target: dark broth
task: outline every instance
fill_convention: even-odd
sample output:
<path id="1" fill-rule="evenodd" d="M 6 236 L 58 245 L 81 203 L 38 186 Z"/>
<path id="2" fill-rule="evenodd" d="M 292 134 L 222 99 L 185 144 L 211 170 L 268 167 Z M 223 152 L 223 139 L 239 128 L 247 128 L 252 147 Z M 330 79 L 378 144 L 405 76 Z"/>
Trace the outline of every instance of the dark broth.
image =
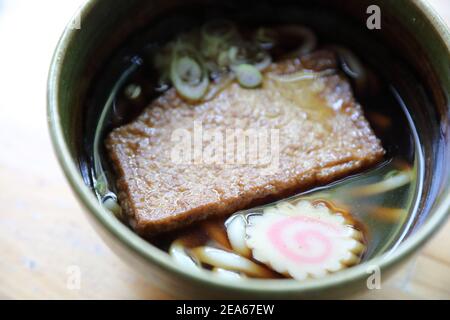
<path id="1" fill-rule="evenodd" d="M 365 64 L 373 77 L 370 90 L 362 94 L 355 90 L 356 100 L 362 104 L 366 117 L 387 151 L 384 162 L 375 168 L 334 183 L 282 200 L 294 203 L 300 199 L 324 199 L 348 210 L 364 227 L 367 244 L 364 260 L 394 249 L 408 232 L 415 213 L 421 189 L 423 158 L 418 136 L 407 107 L 411 97 L 410 93 L 403 95 L 406 85 L 401 81 L 415 81 L 414 74 L 403 64 L 401 59 L 379 44 L 375 38 L 356 24 L 326 11 L 319 11 L 313 8 L 274 8 L 262 6 L 257 10 L 234 10 L 230 7 L 226 10 L 214 8 L 188 9 L 168 15 L 154 22 L 151 27 L 132 37 L 105 66 L 95 82 L 88 100 L 82 155 L 80 162 L 86 183 L 94 189 L 93 168 L 93 138 L 100 113 L 108 98 L 112 98 L 113 111 L 107 118 L 104 133 L 131 121 L 142 112 L 145 107 L 165 89 L 158 82 L 158 73 L 149 58 L 167 42 L 175 37 L 182 31 L 197 27 L 210 18 L 226 18 L 233 21 L 245 31 L 260 26 L 269 26 L 284 23 L 294 23 L 308 26 L 317 33 L 320 47 L 335 43 L 350 48 Z M 225 234 L 222 219 L 203 223 L 150 240 L 153 244 L 166 251 L 171 243 L 181 235 L 188 236 L 193 244 L 224 247 L 211 239 L 210 231 Z M 411 175 L 411 182 L 389 192 L 355 196 L 355 191 L 381 181 L 394 171 L 407 172 Z M 128 99 L 124 89 L 131 84 L 138 84 L 143 90 L 137 99 Z M 107 172 L 112 172 L 105 157 L 102 163 Z M 114 176 L 110 173 L 111 188 L 114 188 Z M 260 209 L 251 208 L 253 212 Z"/>

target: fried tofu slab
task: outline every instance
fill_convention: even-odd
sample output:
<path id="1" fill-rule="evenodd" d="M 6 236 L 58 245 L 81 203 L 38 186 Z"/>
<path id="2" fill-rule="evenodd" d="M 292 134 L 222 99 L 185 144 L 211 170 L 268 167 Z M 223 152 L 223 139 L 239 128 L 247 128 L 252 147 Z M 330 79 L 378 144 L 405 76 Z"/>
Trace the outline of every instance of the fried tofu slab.
<path id="1" fill-rule="evenodd" d="M 229 81 L 209 100 L 196 103 L 188 102 L 179 97 L 175 89 L 168 90 L 150 104 L 138 118 L 131 123 L 115 129 L 108 135 L 105 144 L 117 176 L 118 197 L 129 223 L 140 235 L 147 237 L 186 226 L 194 222 L 213 217 L 226 216 L 257 203 L 275 199 L 334 181 L 367 168 L 381 161 L 385 152 L 364 116 L 361 106 L 355 101 L 349 81 L 337 70 L 336 58 L 332 52 L 318 51 L 305 57 L 274 63 L 265 71 L 262 85 L 255 89 L 244 89 L 235 81 Z"/>

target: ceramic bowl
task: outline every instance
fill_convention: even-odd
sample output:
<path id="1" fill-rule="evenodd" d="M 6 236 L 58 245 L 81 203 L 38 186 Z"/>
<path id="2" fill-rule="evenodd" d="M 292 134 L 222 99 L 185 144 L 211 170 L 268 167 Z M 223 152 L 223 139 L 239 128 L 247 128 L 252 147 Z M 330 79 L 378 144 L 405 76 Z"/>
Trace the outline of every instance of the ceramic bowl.
<path id="1" fill-rule="evenodd" d="M 450 35 L 445 24 L 424 0 L 375 0 L 335 1 L 319 0 L 317 5 L 324 9 L 333 11 L 365 29 L 368 16 L 367 7 L 376 4 L 381 10 L 381 29 L 365 30 L 367 37 L 376 39 L 412 68 L 426 91 L 428 100 L 409 105 L 411 116 L 419 129 L 419 137 L 423 147 L 425 161 L 423 187 L 418 206 L 419 213 L 401 243 L 392 251 L 381 254 L 367 262 L 322 279 L 302 283 L 291 280 L 245 280 L 237 282 L 226 282 L 203 273 L 192 273 L 173 263 L 169 256 L 138 236 L 114 217 L 99 204 L 91 189 L 84 183 L 80 167 L 80 142 L 85 138 L 80 130 L 83 119 L 91 114 L 85 107 L 87 92 L 107 59 L 131 34 L 146 26 L 151 27 L 154 19 L 177 7 L 188 4 L 205 5 L 214 1 L 156 0 L 89 0 L 74 17 L 79 24 L 73 22 L 66 28 L 56 49 L 50 71 L 48 83 L 48 121 L 52 140 L 58 159 L 71 186 L 97 231 L 119 256 L 161 288 L 176 297 L 195 298 L 270 298 L 283 299 L 347 297 L 366 288 L 367 279 L 372 266 L 380 267 L 383 280 L 405 262 L 445 223 L 450 207 L 450 139 L 449 125 L 450 106 L 449 102 L 450 84 Z M 285 2 L 295 6 L 303 5 L 300 1 L 276 1 L 277 6 Z M 335 31 L 338 38 L 342 28 L 336 27 Z M 241 5 L 247 5 L 250 1 L 240 0 Z M 370 48 L 366 54 L 371 55 Z"/>

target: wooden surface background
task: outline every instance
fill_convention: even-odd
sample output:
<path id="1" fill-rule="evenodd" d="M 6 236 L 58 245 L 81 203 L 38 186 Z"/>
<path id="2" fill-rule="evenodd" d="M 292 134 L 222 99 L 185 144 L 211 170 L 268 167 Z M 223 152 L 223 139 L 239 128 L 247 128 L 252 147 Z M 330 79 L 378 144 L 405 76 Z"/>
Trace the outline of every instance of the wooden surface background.
<path id="1" fill-rule="evenodd" d="M 140 276 L 116 257 L 91 228 L 69 188 L 56 161 L 49 139 L 46 122 L 45 105 L 46 76 L 53 49 L 63 27 L 82 0 L 41 0 L 0 0 L 0 86 L 1 90 L 0 111 L 0 205 L 0 298 L 48 299 L 118 299 L 151 299 L 172 298 L 152 285 L 151 279 Z M 447 224 L 408 266 L 393 279 L 382 282 L 382 289 L 369 291 L 357 297 L 373 299 L 386 298 L 398 299 L 409 298 L 450 298 L 450 223 Z M 431 2 L 446 20 L 450 22 L 450 2 L 446 0 L 432 0 Z M 81 289 L 75 289 L 68 283 L 72 265 L 81 271 Z"/>

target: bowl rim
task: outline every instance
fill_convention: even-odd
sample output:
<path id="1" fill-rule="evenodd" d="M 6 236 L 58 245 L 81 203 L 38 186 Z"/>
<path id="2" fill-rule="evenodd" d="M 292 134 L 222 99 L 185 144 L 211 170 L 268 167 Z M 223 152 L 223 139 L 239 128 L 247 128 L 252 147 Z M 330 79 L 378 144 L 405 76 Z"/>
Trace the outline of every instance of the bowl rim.
<path id="1" fill-rule="evenodd" d="M 193 272 L 175 264 L 166 253 L 150 244 L 124 225 L 99 204 L 97 199 L 91 191 L 85 184 L 75 163 L 71 157 L 68 144 L 64 141 L 64 133 L 61 123 L 61 117 L 58 109 L 59 83 L 62 67 L 68 46 L 73 40 L 77 30 L 66 27 L 56 47 L 49 70 L 47 86 L 47 119 L 51 140 L 58 160 L 73 192 L 94 219 L 115 238 L 119 240 L 122 244 L 147 262 L 176 275 L 180 278 L 198 283 L 205 286 L 214 286 L 220 289 L 230 290 L 235 289 L 248 294 L 255 293 L 305 294 L 323 289 L 341 286 L 348 283 L 368 278 L 375 268 L 386 270 L 391 268 L 412 254 L 437 232 L 444 223 L 450 212 L 450 196 L 439 203 L 433 215 L 407 240 L 399 245 L 394 251 L 385 253 L 368 261 L 324 278 L 312 281 L 300 282 L 293 280 L 264 280 L 252 279 L 233 282 L 225 282 L 212 276 L 206 272 Z M 450 56 L 450 32 L 444 21 L 425 0 L 411 0 L 411 4 L 419 11 L 423 13 L 441 40 L 445 45 Z M 81 22 L 99 0 L 85 0 L 84 4 L 78 9 L 77 16 L 81 17 Z"/>

